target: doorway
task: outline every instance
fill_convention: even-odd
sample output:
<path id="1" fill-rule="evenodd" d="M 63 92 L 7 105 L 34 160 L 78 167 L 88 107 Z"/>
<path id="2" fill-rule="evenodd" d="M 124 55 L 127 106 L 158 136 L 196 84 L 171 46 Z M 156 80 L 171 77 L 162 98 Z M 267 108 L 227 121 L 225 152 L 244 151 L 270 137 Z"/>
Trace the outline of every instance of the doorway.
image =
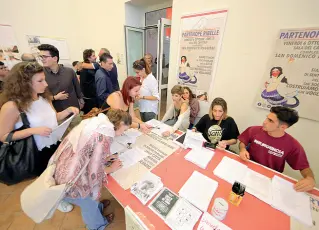
<path id="1" fill-rule="evenodd" d="M 168 30 L 171 26 L 171 21 L 165 18 L 161 18 L 156 25 L 151 25 L 141 28 L 137 28 L 129 26 L 125 26 L 126 57 L 127 69 L 127 76 L 134 76 L 136 75 L 132 68 L 132 63 L 137 60 L 144 56 L 145 53 L 150 53 L 153 57 L 153 64 L 156 65 L 156 73 L 152 73 L 158 81 L 160 100 L 158 111 L 158 119 L 161 119 L 164 115 L 166 111 L 167 99 L 168 74 L 169 70 L 169 63 L 170 41 L 170 36 L 168 36 Z"/>

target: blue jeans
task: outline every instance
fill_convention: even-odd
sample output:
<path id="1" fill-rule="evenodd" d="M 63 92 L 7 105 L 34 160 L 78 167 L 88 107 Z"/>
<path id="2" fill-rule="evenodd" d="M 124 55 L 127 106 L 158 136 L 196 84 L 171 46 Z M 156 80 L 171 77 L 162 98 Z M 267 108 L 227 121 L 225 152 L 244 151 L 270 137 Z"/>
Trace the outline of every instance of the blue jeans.
<path id="1" fill-rule="evenodd" d="M 140 115 L 143 122 L 147 122 L 148 121 L 156 118 L 156 114 L 152 112 L 140 112 Z"/>
<path id="2" fill-rule="evenodd" d="M 88 229 L 93 230 L 104 230 L 105 227 L 109 224 L 105 216 L 103 216 L 103 204 L 90 198 L 91 197 L 73 199 L 68 197 L 64 198 L 64 201 L 78 206 L 81 208 L 81 212 L 83 220 L 87 226 Z"/>

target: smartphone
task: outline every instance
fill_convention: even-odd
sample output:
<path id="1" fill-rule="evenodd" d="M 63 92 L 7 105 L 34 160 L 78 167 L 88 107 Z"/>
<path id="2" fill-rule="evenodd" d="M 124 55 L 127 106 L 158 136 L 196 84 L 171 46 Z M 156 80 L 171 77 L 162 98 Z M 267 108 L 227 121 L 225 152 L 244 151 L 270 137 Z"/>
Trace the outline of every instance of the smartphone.
<path id="1" fill-rule="evenodd" d="M 208 142 L 204 142 L 204 147 L 209 148 L 216 149 L 217 144 L 215 144 Z"/>
<path id="2" fill-rule="evenodd" d="M 173 140 L 173 142 L 182 147 L 185 148 L 184 144 L 186 133 L 183 133 L 182 135 Z"/>

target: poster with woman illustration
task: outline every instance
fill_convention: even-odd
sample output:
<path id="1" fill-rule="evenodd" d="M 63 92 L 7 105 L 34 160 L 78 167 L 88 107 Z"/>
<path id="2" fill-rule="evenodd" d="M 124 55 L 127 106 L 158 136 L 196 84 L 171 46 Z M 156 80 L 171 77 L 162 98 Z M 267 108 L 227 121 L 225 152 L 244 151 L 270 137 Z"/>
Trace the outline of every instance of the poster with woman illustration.
<path id="1" fill-rule="evenodd" d="M 178 67 L 177 79 L 178 83 L 190 87 L 197 97 L 204 100 L 207 100 L 207 95 L 209 95 L 212 88 L 214 76 L 216 71 L 218 58 L 222 41 L 223 33 L 227 16 L 227 10 L 216 10 L 214 11 L 204 12 L 182 16 L 181 21 L 181 31 L 179 43 Z"/>
<path id="2" fill-rule="evenodd" d="M 302 28 L 300 29 L 283 29 L 278 33 L 274 51 L 268 63 L 261 86 L 258 90 L 255 103 L 257 107 L 269 110 L 273 106 L 283 106 L 295 109 L 299 111 L 299 116 L 313 120 L 319 120 L 319 106 L 318 108 L 319 99 L 319 28 Z"/>

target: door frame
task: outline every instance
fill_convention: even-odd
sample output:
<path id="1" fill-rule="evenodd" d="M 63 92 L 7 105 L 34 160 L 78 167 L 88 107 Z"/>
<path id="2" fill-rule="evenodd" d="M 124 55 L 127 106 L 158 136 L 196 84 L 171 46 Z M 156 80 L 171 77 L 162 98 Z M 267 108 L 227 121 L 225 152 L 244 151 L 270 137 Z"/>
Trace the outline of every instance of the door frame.
<path id="1" fill-rule="evenodd" d="M 159 91 L 159 96 L 161 99 L 161 91 L 168 88 L 168 84 L 166 84 L 162 85 L 162 77 L 163 55 L 163 47 L 165 30 L 165 26 L 171 26 L 171 20 L 164 18 L 160 18 L 162 19 L 158 20 L 158 29 L 159 27 L 158 34 L 158 38 L 157 57 L 157 71 Z M 161 111 L 161 104 L 159 101 L 158 108 L 158 114 L 160 117 Z M 170 93 L 167 93 L 167 97 L 169 94 Z"/>
<path id="2" fill-rule="evenodd" d="M 144 55 L 145 51 L 145 29 L 143 28 L 138 28 L 130 26 L 124 26 L 125 32 L 125 42 L 126 60 L 126 72 L 128 77 L 129 75 L 129 68 L 132 68 L 131 64 L 129 60 L 128 53 L 128 31 L 130 31 L 141 32 L 142 34 L 142 56 Z"/>

